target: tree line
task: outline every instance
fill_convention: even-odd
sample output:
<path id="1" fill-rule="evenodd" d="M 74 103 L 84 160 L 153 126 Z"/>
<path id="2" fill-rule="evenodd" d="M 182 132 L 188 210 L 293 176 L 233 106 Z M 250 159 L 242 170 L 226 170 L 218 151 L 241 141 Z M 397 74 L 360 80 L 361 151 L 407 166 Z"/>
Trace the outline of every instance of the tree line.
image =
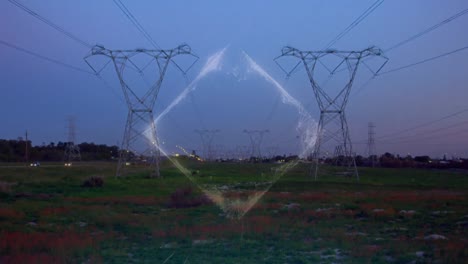
<path id="1" fill-rule="evenodd" d="M 10 140 L 0 139 L 0 162 L 18 162 L 41 161 L 64 161 L 65 150 L 69 142 L 52 142 L 38 146 L 32 146 L 31 140 L 24 140 L 20 138 L 16 140 Z M 433 159 L 428 156 L 400 156 L 389 153 L 385 153 L 380 156 L 363 157 L 359 155 L 355 157 L 356 166 L 375 166 L 395 168 L 411 167 L 428 168 L 453 168 L 468 169 L 468 159 Z M 119 147 L 115 146 L 110 146 L 103 144 L 98 144 L 85 142 L 78 144 L 80 151 L 82 161 L 106 161 L 117 160 L 119 155 Z M 288 156 L 283 155 L 268 159 L 260 159 L 252 157 L 250 162 L 277 162 L 279 161 L 286 162 L 300 158 L 296 155 Z M 335 164 L 334 158 L 322 159 L 322 163 Z"/>
<path id="2" fill-rule="evenodd" d="M 43 144 L 39 146 L 32 146 L 32 142 L 29 140 L 24 140 L 20 139 L 16 140 L 8 140 L 0 139 L 0 162 L 15 162 L 38 161 L 63 161 L 65 150 L 69 142 L 56 142 L 58 143 L 51 142 L 47 145 Z M 104 144 L 98 144 L 85 142 L 78 144 L 81 156 L 81 160 L 86 161 L 98 161 L 113 160 L 118 158 L 119 150 L 118 146 L 108 146 Z"/>
<path id="3" fill-rule="evenodd" d="M 464 169 L 468 169 L 468 159 L 463 159 L 457 158 L 447 159 L 445 156 L 441 159 L 434 159 L 426 155 L 418 156 L 414 156 L 409 155 L 405 156 L 395 155 L 387 152 L 380 156 L 375 155 L 370 157 L 356 156 L 355 160 L 357 166 L 377 166 L 391 168 L 420 168 L 443 169 L 453 168 Z"/>

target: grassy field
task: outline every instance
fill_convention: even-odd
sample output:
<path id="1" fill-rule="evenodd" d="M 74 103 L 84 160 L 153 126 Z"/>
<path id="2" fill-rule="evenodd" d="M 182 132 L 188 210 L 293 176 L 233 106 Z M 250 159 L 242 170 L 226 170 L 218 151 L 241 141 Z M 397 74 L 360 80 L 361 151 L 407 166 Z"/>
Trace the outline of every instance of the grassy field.
<path id="1" fill-rule="evenodd" d="M 0 167 L 0 263 L 468 263 L 468 173 L 409 169 L 360 168 L 361 178 L 359 184 L 352 179 L 334 176 L 322 177 L 315 181 L 306 176 L 308 164 L 300 164 L 275 181 L 271 187 L 242 218 L 228 218 L 225 211 L 210 201 L 198 187 L 215 183 L 231 189 L 227 198 L 235 197 L 237 188 L 231 186 L 267 180 L 264 173 L 272 169 L 267 165 L 237 164 L 192 164 L 190 169 L 196 171 L 191 181 L 170 164 L 163 164 L 161 179 L 146 178 L 143 170 L 130 177 L 114 178 L 115 163 L 83 163 L 78 166 L 64 167 L 59 164 L 44 164 L 40 167 Z M 83 182 L 91 177 L 101 177 L 104 181 L 103 187 L 82 187 Z M 263 189 L 264 185 L 252 185 L 250 193 Z"/>

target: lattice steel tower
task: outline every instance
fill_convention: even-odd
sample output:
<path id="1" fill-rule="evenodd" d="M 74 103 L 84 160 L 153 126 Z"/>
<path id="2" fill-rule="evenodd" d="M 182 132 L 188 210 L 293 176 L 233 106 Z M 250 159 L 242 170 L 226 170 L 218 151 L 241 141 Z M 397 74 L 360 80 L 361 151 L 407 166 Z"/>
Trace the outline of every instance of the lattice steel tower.
<path id="1" fill-rule="evenodd" d="M 214 150 L 212 144 L 214 138 L 216 134 L 220 132 L 220 130 L 218 129 L 213 129 L 211 130 L 206 129 L 202 130 L 195 130 L 195 132 L 199 134 L 201 139 L 202 145 L 202 149 L 203 157 L 207 160 L 213 160 L 214 156 Z"/>
<path id="2" fill-rule="evenodd" d="M 348 101 L 350 93 L 359 65 L 363 63 L 363 59 L 371 57 L 379 57 L 383 58 L 383 63 L 378 65 L 375 72 L 366 63 L 366 67 L 375 75 L 381 70 L 388 60 L 383 54 L 382 50 L 376 47 L 372 47 L 359 51 L 339 51 L 335 50 L 311 51 L 302 51 L 292 47 L 283 47 L 281 55 L 274 59 L 282 70 L 289 76 L 295 71 L 300 64 L 303 64 L 307 74 L 320 110 L 320 118 L 317 133 L 318 137 L 311 157 L 313 162 L 310 173 L 317 179 L 318 169 L 320 163 L 329 160 L 328 153 L 322 153 L 321 149 L 324 144 L 334 144 L 335 154 L 333 158 L 333 162 L 329 163 L 347 167 L 345 174 L 350 174 L 355 176 L 359 181 L 359 175 L 356 167 L 345 111 Z M 329 75 L 329 79 L 336 73 L 343 71 L 347 69 L 349 73 L 349 77 L 342 88 L 338 87 L 337 93 L 333 94 L 329 93 L 317 83 L 317 77 L 315 74 L 318 67 L 327 71 Z M 291 70 L 287 70 L 280 64 L 279 59 L 290 56 L 298 60 L 295 65 Z M 333 61 L 333 65 L 327 65 L 323 62 L 329 60 Z"/>
<path id="3" fill-rule="evenodd" d="M 76 127 L 75 118 L 73 117 L 68 117 L 67 119 L 68 139 L 67 144 L 66 142 L 64 157 L 64 161 L 69 163 L 75 160 L 81 160 L 81 156 L 79 146 L 75 145 L 76 131 Z"/>
<path id="4" fill-rule="evenodd" d="M 368 137 L 367 150 L 368 158 L 372 167 L 374 167 L 376 166 L 378 162 L 376 154 L 375 137 L 375 127 L 374 123 L 370 122 L 369 121 L 368 128 Z"/>
<path id="5" fill-rule="evenodd" d="M 250 158 L 255 158 L 262 159 L 261 146 L 263 139 L 264 135 L 270 131 L 268 129 L 260 130 L 250 130 L 244 129 L 243 132 L 249 135 L 250 140 L 251 144 L 251 150 L 249 159 Z"/>
<path id="6" fill-rule="evenodd" d="M 110 50 L 98 45 L 93 47 L 90 54 L 84 58 L 86 62 L 96 74 L 99 78 L 103 69 L 109 64 L 113 64 L 123 92 L 128 109 L 128 114 L 122 143 L 117 171 L 117 176 L 122 176 L 129 162 L 145 165 L 148 165 L 152 170 L 151 177 L 160 177 L 159 169 L 160 149 L 154 120 L 153 111 L 155 103 L 168 67 L 171 62 L 180 70 L 185 74 L 188 71 L 198 58 L 192 53 L 191 48 L 185 44 L 172 49 L 145 49 L 123 50 Z M 194 56 L 195 60 L 186 70 L 182 69 L 173 59 L 174 57 L 182 54 Z M 92 65 L 90 58 L 95 56 L 103 56 L 108 61 L 102 66 Z M 135 78 L 129 78 L 132 74 L 141 76 L 141 83 L 135 84 Z M 149 82 L 147 78 L 155 76 L 154 81 Z"/>

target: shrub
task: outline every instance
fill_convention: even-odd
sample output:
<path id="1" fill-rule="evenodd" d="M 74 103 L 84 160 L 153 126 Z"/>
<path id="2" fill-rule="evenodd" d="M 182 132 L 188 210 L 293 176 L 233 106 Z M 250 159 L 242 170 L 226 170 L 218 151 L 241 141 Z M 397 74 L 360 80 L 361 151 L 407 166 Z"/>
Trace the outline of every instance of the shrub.
<path id="1" fill-rule="evenodd" d="M 88 188 L 101 187 L 104 185 L 104 180 L 100 177 L 96 176 L 92 176 L 85 180 L 81 186 L 84 187 Z"/>
<path id="2" fill-rule="evenodd" d="M 191 186 L 187 187 L 181 188 L 178 189 L 170 195 L 170 198 L 167 207 L 172 208 L 184 208 L 195 207 L 207 204 L 211 204 L 211 202 L 207 196 L 205 195 L 200 195 L 196 196 L 193 194 L 193 190 Z"/>
<path id="3" fill-rule="evenodd" d="M 16 183 L 12 183 L 8 182 L 0 181 L 0 193 L 11 193 L 12 191 L 12 186 L 16 185 Z"/>

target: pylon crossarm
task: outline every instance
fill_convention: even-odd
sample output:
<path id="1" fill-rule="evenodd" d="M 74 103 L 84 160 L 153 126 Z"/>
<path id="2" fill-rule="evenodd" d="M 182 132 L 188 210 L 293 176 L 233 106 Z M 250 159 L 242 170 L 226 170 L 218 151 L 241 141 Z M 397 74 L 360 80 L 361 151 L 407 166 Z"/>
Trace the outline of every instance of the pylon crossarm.
<path id="1" fill-rule="evenodd" d="M 326 65 L 319 59 L 315 60 L 320 64 L 331 74 L 333 74 L 333 71 L 335 71 L 330 69 L 326 66 L 328 65 Z"/>
<path id="2" fill-rule="evenodd" d="M 145 53 L 151 56 L 158 58 L 165 58 L 167 59 L 175 55 L 186 54 L 192 54 L 191 48 L 186 44 L 182 44 L 173 49 L 143 49 L 143 48 L 128 50 L 113 50 L 107 49 L 101 45 L 96 45 L 92 47 L 91 52 L 87 57 L 95 55 L 100 55 L 119 58 L 128 57 L 135 55 L 137 53 Z"/>
<path id="3" fill-rule="evenodd" d="M 346 62 L 349 67 L 349 63 L 347 57 L 345 58 L 335 67 L 331 73 L 332 75 L 336 73 L 336 71 L 340 68 L 342 64 Z"/>

